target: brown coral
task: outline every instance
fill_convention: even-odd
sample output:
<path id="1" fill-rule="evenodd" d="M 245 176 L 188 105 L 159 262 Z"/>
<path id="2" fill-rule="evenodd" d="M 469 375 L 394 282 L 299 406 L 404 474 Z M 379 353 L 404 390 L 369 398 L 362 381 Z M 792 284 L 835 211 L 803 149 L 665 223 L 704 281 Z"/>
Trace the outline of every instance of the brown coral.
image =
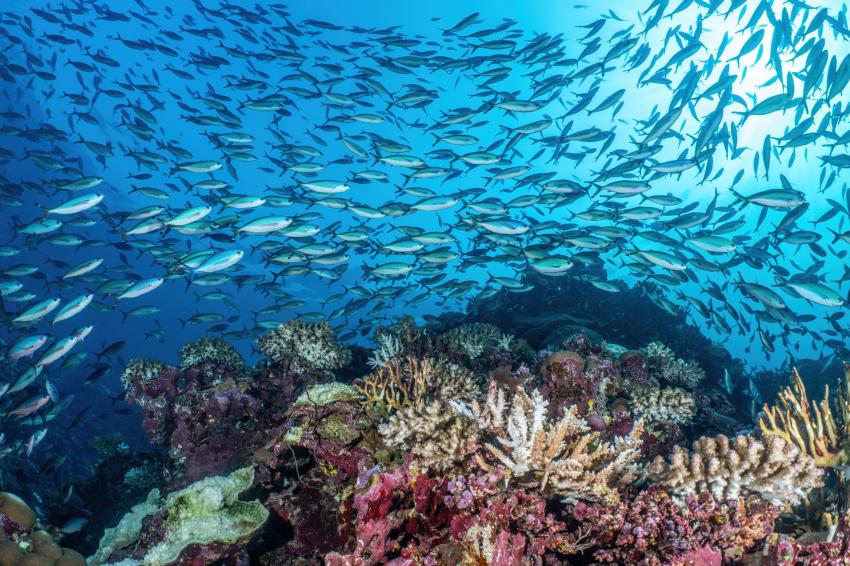
<path id="1" fill-rule="evenodd" d="M 35 512 L 21 499 L 10 493 L 0 491 L 0 524 L 10 520 L 15 525 L 8 525 L 15 534 L 11 538 L 7 538 L 6 530 L 0 527 L 0 566 L 86 566 L 85 557 L 71 549 L 60 547 L 46 531 L 40 530 L 33 531 L 37 518 Z"/>
<path id="2" fill-rule="evenodd" d="M 826 386 L 823 399 L 819 404 L 809 401 L 804 384 L 796 368 L 792 369 L 790 386 L 779 392 L 779 405 L 772 407 L 765 404 L 764 415 L 758 423 L 764 434 L 781 438 L 799 448 L 813 458 L 819 467 L 835 467 L 847 462 L 848 456 L 845 444 L 850 434 L 850 364 L 844 363 L 845 374 L 842 386 L 839 390 L 837 409 L 838 419 L 833 415 L 829 401 L 829 385 Z"/>

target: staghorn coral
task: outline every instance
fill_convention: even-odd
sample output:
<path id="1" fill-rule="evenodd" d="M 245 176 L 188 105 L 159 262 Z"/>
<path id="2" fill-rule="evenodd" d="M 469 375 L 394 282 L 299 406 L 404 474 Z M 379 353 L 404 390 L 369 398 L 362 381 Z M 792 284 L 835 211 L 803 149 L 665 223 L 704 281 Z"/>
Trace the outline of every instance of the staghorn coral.
<path id="1" fill-rule="evenodd" d="M 675 352 L 660 342 L 652 342 L 643 349 L 646 356 L 649 375 L 667 383 L 688 388 L 693 388 L 699 385 L 705 378 L 705 372 L 692 360 L 685 360 L 676 357 Z"/>
<path id="2" fill-rule="evenodd" d="M 315 323 L 309 323 L 293 319 L 282 324 L 257 340 L 259 351 L 275 363 L 281 363 L 291 361 L 306 369 L 319 370 L 330 370 L 337 369 L 349 363 L 351 356 L 350 351 L 336 342 L 333 330 L 327 322 Z"/>
<path id="3" fill-rule="evenodd" d="M 180 349 L 180 359 L 179 368 L 182 372 L 189 368 L 208 364 L 212 366 L 225 366 L 231 370 L 238 371 L 244 367 L 244 360 L 235 347 L 223 339 L 215 337 L 203 337 L 197 340 L 185 343 Z"/>
<path id="4" fill-rule="evenodd" d="M 636 461 L 640 453 L 640 437 L 643 431 L 642 423 L 638 422 L 628 436 L 617 437 L 611 442 L 601 441 L 599 433 L 590 431 L 590 427 L 579 415 L 575 406 L 571 406 L 555 421 L 546 418 L 548 402 L 536 390 L 530 395 L 518 388 L 511 401 L 509 410 L 504 390 L 492 382 L 484 407 L 475 402 L 468 406 L 458 402 L 452 403 L 456 410 L 475 419 L 481 429 L 494 438 L 495 442 L 488 442 L 485 446 L 495 459 L 497 468 L 523 485 L 551 491 L 564 496 L 567 502 L 582 499 L 617 499 L 617 488 L 636 479 L 639 470 Z M 486 468 L 492 467 L 479 457 L 479 462 Z"/>
<path id="5" fill-rule="evenodd" d="M 633 414 L 649 423 L 663 423 L 684 424 L 690 422 L 695 414 L 695 401 L 692 395 L 680 388 L 661 388 L 649 385 L 642 385 L 631 389 L 631 402 L 630 407 Z"/>
<path id="6" fill-rule="evenodd" d="M 682 500 L 705 489 L 719 499 L 734 499 L 742 495 L 754 494 L 775 505 L 779 506 L 799 504 L 804 499 L 809 491 L 822 485 L 822 471 L 817 468 L 813 459 L 792 445 L 775 436 L 769 437 L 762 441 L 752 436 L 740 435 L 731 440 L 723 434 L 715 437 L 702 437 L 694 442 L 690 453 L 680 446 L 675 446 L 669 461 L 659 456 L 648 468 L 649 477 L 655 482 L 666 487 L 677 498 Z"/>
<path id="7" fill-rule="evenodd" d="M 764 405 L 764 414 L 759 421 L 760 428 L 765 435 L 775 436 L 793 444 L 813 458 L 819 467 L 837 467 L 848 462 L 848 450 L 847 441 L 850 436 L 850 364 L 844 363 L 844 379 L 839 389 L 837 405 L 837 419 L 833 414 L 829 401 L 830 397 L 828 384 L 825 388 L 823 400 L 819 404 L 809 401 L 804 384 L 796 368 L 791 369 L 791 386 L 779 391 L 779 405 L 774 407 Z"/>
<path id="8" fill-rule="evenodd" d="M 413 453 L 415 461 L 423 471 L 433 470 L 445 471 L 461 461 L 477 448 L 478 428 L 474 421 L 451 410 L 444 401 L 436 400 L 426 404 L 418 404 L 403 408 L 393 414 L 386 423 L 381 424 L 378 429 L 385 443 L 394 448 Z"/>

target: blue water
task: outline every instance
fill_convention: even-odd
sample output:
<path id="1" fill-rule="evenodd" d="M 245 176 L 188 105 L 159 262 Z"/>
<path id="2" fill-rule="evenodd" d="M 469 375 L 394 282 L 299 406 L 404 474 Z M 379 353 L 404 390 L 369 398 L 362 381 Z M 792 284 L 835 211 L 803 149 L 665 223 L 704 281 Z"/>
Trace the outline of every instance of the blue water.
<path id="1" fill-rule="evenodd" d="M 651 194 L 677 197 L 703 212 L 717 195 L 713 226 L 724 213 L 744 224 L 729 235 L 738 245 L 735 253 L 703 258 L 724 262 L 749 253 L 746 248 L 767 237 L 772 259 L 756 268 L 743 263 L 714 274 L 691 267 L 692 281 L 661 286 L 671 303 L 691 307 L 691 321 L 752 368 L 776 367 L 790 358 L 846 355 L 844 330 L 835 331 L 825 318 L 843 310 L 820 306 L 778 289 L 794 315 L 814 315 L 814 320 L 792 325 L 756 321 L 749 310 L 763 310 L 733 284 L 741 278 L 770 287 L 781 285 L 770 263 L 798 275 L 823 260 L 809 276 L 847 297 L 846 241 L 833 242 L 826 228 L 846 230 L 847 210 L 813 228 L 811 223 L 833 207 L 828 198 L 847 207 L 846 168 L 826 167 L 819 157 L 830 153 L 825 135 L 803 147 L 778 151 L 776 138 L 809 116 L 813 121 L 810 131 L 846 132 L 847 89 L 820 105 L 827 72 L 806 106 L 742 120 L 739 111 L 784 90 L 769 60 L 771 25 L 765 17 L 746 27 L 757 2 L 749 1 L 729 15 L 725 2 L 710 15 L 696 3 L 643 32 L 657 5 L 617 1 L 580 4 L 561 2 L 344 2 L 324 0 L 264 6 L 258 18 L 253 2 L 223 4 L 112 2 L 99 7 L 13 0 L 4 4 L 2 136 L 3 216 L 1 243 L 19 250 L 17 256 L 0 258 L 2 266 L 33 265 L 43 277 L 19 277 L 34 302 L 55 296 L 65 301 L 96 288 L 100 281 L 82 278 L 60 286 L 57 280 L 70 267 L 98 257 L 105 263 L 92 273 L 116 280 L 166 277 L 170 272 L 144 245 L 182 252 L 240 249 L 246 254 L 229 276 L 260 276 L 267 285 L 186 286 L 197 275 L 176 273 L 148 296 L 118 301 L 103 295 L 79 315 L 53 326 L 49 317 L 30 329 L 4 325 L 2 336 L 10 344 L 26 334 L 44 333 L 60 339 L 84 324 L 95 329 L 74 351 L 90 353 L 80 365 L 60 372 L 62 359 L 43 371 L 64 395 L 77 395 L 68 419 L 89 403 L 106 416 L 97 427 L 109 429 L 109 397 L 121 394 L 118 377 L 130 357 L 150 357 L 175 363 L 181 344 L 208 334 L 210 325 L 188 322 L 194 314 L 223 314 L 223 334 L 253 361 L 252 340 L 268 325 L 297 316 L 328 320 L 350 341 L 367 344 L 374 325 L 406 314 L 421 316 L 461 309 L 482 290 L 500 288 L 493 276 L 522 280 L 527 264 L 520 258 L 472 264 L 470 251 L 487 243 L 462 222 L 470 202 L 547 194 L 537 185 L 516 186 L 514 181 L 487 182 L 492 165 L 472 167 L 428 155 L 433 150 L 482 151 L 508 136 L 505 130 L 548 117 L 554 124 L 519 141 L 500 167 L 529 165 L 529 174 L 549 172 L 587 187 L 602 171 L 619 163 L 609 152 L 634 150 L 658 116 L 669 111 L 674 92 L 691 71 L 699 75 L 695 94 L 714 83 L 727 65 L 736 79 L 718 131 L 716 151 L 698 167 L 652 181 Z M 314 161 L 326 166 L 315 178 L 349 181 L 367 169 L 386 173 L 387 179 L 355 184 L 337 198 L 375 208 L 391 203 L 413 204 L 417 199 L 398 191 L 411 171 L 379 162 L 367 133 L 411 146 L 405 153 L 460 172 L 455 178 L 413 179 L 406 186 L 426 187 L 443 196 L 483 186 L 485 194 L 465 198 L 446 210 L 369 219 L 345 210 L 304 202 L 277 209 L 226 210 L 217 202 L 206 222 L 236 213 L 238 226 L 261 215 L 318 213 L 310 222 L 321 229 L 312 240 L 279 239 L 296 247 L 312 241 L 334 244 L 351 256 L 337 282 L 314 275 L 272 277 L 285 266 L 268 267 L 256 247 L 270 238 L 250 235 L 226 242 L 173 230 L 125 238 L 121 233 L 135 223 L 120 217 L 146 206 L 163 205 L 176 213 L 216 195 L 211 191 L 187 191 L 181 179 L 194 183 L 211 176 L 170 170 L 179 161 L 226 160 L 207 136 L 228 131 L 251 133 L 250 162 L 234 160 L 213 175 L 230 183 L 233 195 L 286 195 L 304 200 L 299 183 L 311 178 L 283 171 L 271 160 Z M 458 258 L 441 267 L 448 281 L 471 282 L 471 290 L 456 296 L 422 287 L 420 275 L 381 281 L 365 279 L 363 270 L 391 260 L 412 264 L 415 256 L 378 254 L 376 247 L 402 238 L 399 225 L 452 233 Z M 787 210 L 770 210 L 758 228 L 759 205 L 745 205 L 729 190 L 741 170 L 735 190 L 744 195 L 781 187 L 780 173 L 810 204 L 796 227 L 820 232 L 824 258 L 812 253 L 809 246 L 777 242 L 772 233 Z M 84 245 L 63 247 L 18 234 L 20 227 L 42 218 L 48 209 L 91 191 L 106 196 L 98 207 L 62 220 L 93 219 L 92 227 L 66 225 L 60 233 L 81 235 Z M 692 159 L 699 128 L 718 102 L 715 96 L 700 99 L 684 110 L 654 160 Z M 532 113 L 507 113 L 491 104 L 513 98 L 528 101 L 545 77 L 569 76 L 597 63 L 625 33 L 638 40 L 628 53 L 609 61 L 603 69 L 537 96 L 550 102 Z M 572 215 L 602 204 L 594 192 L 571 203 L 551 208 L 539 205 L 509 211 L 513 219 L 593 227 L 614 222 L 588 222 Z M 481 50 L 482 42 L 508 38 L 520 49 L 543 34 L 556 41 L 541 60 L 519 57 L 446 69 L 450 60 L 483 53 L 510 54 L 514 49 Z M 552 161 L 553 148 L 539 144 L 539 137 L 560 135 L 569 121 L 571 133 L 595 127 L 615 135 L 602 157 L 596 153 L 605 142 L 570 142 L 567 155 Z M 103 183 L 90 191 L 69 192 L 49 183 L 76 176 L 40 168 L 28 155 L 44 150 L 81 175 L 103 177 Z M 481 141 L 465 148 L 434 143 L 431 126 L 465 108 L 480 111 L 472 119 L 444 129 L 474 135 Z M 610 280 L 633 284 L 646 278 L 622 266 L 633 259 L 616 245 L 600 254 Z M 358 285 L 372 291 L 388 285 L 411 286 L 400 299 L 373 299 L 351 313 L 340 315 Z M 234 128 L 189 123 L 187 115 L 216 116 L 198 98 L 212 95 L 242 122 Z M 127 341 L 118 354 L 105 358 L 113 369 L 101 382 L 79 390 L 97 354 L 115 341 Z M 811 33 L 840 64 L 847 53 L 846 38 L 826 24 Z M 624 88 L 623 101 L 601 112 L 564 115 L 591 89 L 598 89 L 588 109 Z M 798 97 L 808 61 L 787 48 L 781 55 L 784 76 L 792 72 Z M 360 226 L 368 229 L 371 247 L 364 253 L 349 249 L 334 234 Z M 239 107 L 245 102 L 276 93 L 286 96 L 282 112 L 261 112 Z M 443 33 L 472 12 L 480 14 L 461 35 L 505 25 L 504 29 L 476 38 Z M 388 103 L 411 91 L 410 85 L 433 92 L 423 108 Z M 356 96 L 353 107 L 334 106 L 326 97 L 307 97 L 291 87 Z M 661 75 L 653 75 L 697 34 L 702 47 Z M 322 157 L 283 156 L 281 142 L 320 149 Z M 148 150 L 163 156 L 166 162 L 142 168 L 127 153 Z M 731 333 L 693 308 L 686 297 L 697 299 L 729 324 Z M 758 29 L 766 30 L 760 45 L 737 61 L 729 61 Z M 384 116 L 380 125 L 333 120 L 357 112 Z M 332 125 L 370 154 L 365 160 L 353 154 L 327 125 Z M 844 2 L 820 2 L 837 23 L 846 27 Z M 632 223 L 634 231 L 651 227 L 681 241 L 685 234 L 650 221 Z M 499 66 L 509 67 L 506 77 L 485 87 L 481 73 Z M 56 140 L 20 134 L 47 125 L 63 132 Z M 101 163 L 82 140 L 110 146 L 112 154 Z M 124 313 L 140 306 L 159 306 L 160 312 L 149 316 L 124 318 Z M 166 190 L 168 200 L 158 200 L 130 190 L 135 186 Z M 232 305 L 197 298 L 210 290 L 227 292 Z M 142 139 L 127 128 L 128 120 L 153 129 L 151 139 Z M 383 45 L 378 40 L 394 33 L 416 40 L 405 45 Z M 703 292 L 711 281 L 722 287 L 726 305 Z M 622 248 L 669 249 L 656 243 L 631 239 Z M 627 63 L 644 44 L 651 53 L 632 69 Z M 241 80 L 262 80 L 262 87 L 243 91 L 232 85 Z M 193 154 L 189 159 L 176 158 L 163 147 L 172 144 Z M 389 96 L 354 77 L 369 72 Z M 765 168 L 764 139 L 774 136 L 769 169 Z M 15 315 L 28 304 L 5 300 L 4 308 Z M 91 59 L 97 52 L 117 61 L 115 68 Z M 151 124 L 126 104 L 140 106 L 156 119 Z M 760 327 L 777 351 L 770 354 L 757 334 Z M 63 24 L 47 21 L 33 10 L 46 9 Z M 336 29 L 304 23 L 312 19 L 344 27 Z M 733 309 L 748 326 L 736 325 L 726 309 Z M 136 50 L 120 40 L 153 42 Z M 68 94 L 83 94 L 90 101 L 76 105 Z M 579 253 L 576 247 L 557 246 L 560 255 Z M 539 239 L 531 231 L 520 240 L 527 246 Z M 124 93 L 118 99 L 96 91 L 100 88 Z M 281 304 L 279 312 L 257 316 L 257 312 Z M 91 72 L 74 67 L 69 61 L 91 64 Z M 635 207 L 641 199 L 612 200 Z M 810 21 L 817 12 L 814 8 L 798 20 Z M 605 23 L 597 34 L 591 26 L 602 18 Z M 294 299 L 305 303 L 294 309 L 285 305 Z M 730 140 L 734 126 L 738 153 Z M 214 233 L 233 235 L 231 227 Z"/>

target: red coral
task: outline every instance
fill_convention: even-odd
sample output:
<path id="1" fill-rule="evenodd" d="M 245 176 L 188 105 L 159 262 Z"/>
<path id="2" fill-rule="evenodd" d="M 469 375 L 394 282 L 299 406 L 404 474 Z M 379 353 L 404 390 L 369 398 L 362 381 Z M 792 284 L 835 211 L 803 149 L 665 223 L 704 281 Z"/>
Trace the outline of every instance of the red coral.
<path id="1" fill-rule="evenodd" d="M 674 503 L 664 491 L 656 487 L 652 487 L 633 496 L 624 495 L 618 504 L 579 504 L 574 508 L 573 517 L 579 521 L 581 531 L 589 537 L 594 558 L 602 563 L 624 563 L 638 565 L 658 565 L 674 563 L 677 558 L 707 547 L 722 549 L 725 557 L 735 558 L 771 533 L 778 510 L 759 500 L 720 502 L 707 493 L 688 498 L 683 507 Z"/>
<path id="2" fill-rule="evenodd" d="M 846 515 L 841 519 L 834 537 L 829 541 L 814 542 L 809 544 L 784 536 L 773 535 L 762 553 L 762 566 L 790 566 L 798 564 L 804 564 L 808 566 L 841 566 L 850 563 L 850 524 Z"/>

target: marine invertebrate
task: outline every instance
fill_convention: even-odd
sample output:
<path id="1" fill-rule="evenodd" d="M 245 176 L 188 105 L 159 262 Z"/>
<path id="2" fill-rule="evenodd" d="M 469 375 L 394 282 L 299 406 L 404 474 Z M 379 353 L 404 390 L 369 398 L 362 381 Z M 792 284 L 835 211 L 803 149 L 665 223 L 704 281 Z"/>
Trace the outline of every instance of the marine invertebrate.
<path id="1" fill-rule="evenodd" d="M 125 391 L 134 383 L 143 382 L 147 383 L 156 380 L 168 366 L 161 362 L 154 360 L 135 358 L 130 360 L 122 374 L 120 379 Z"/>
<path id="2" fill-rule="evenodd" d="M 794 446 L 775 436 L 768 437 L 762 441 L 752 436 L 740 435 L 731 439 L 722 434 L 715 437 L 702 437 L 693 443 L 691 453 L 679 446 L 675 446 L 669 461 L 659 456 L 647 469 L 650 479 L 663 486 L 680 500 L 705 490 L 719 499 L 734 499 L 740 496 L 756 495 L 777 506 L 793 505 L 802 501 L 810 490 L 822 485 L 822 471 L 816 467 L 814 460 Z"/>
<path id="3" fill-rule="evenodd" d="M 669 384 L 677 385 L 688 388 L 694 388 L 705 379 L 705 373 L 695 361 L 678 358 L 673 350 L 659 342 L 651 342 L 643 350 L 646 355 L 649 375 Z"/>
<path id="4" fill-rule="evenodd" d="M 509 409 L 504 390 L 492 382 L 484 406 L 475 402 L 467 406 L 461 403 L 452 403 L 456 410 L 475 419 L 479 426 L 493 440 L 484 444 L 495 460 L 495 467 L 522 485 L 535 487 L 543 491 L 549 490 L 565 497 L 568 502 L 583 499 L 617 499 L 617 487 L 627 484 L 636 478 L 639 470 L 637 462 L 640 452 L 640 439 L 643 429 L 642 423 L 638 422 L 627 436 L 617 437 L 611 442 L 601 441 L 599 433 L 591 431 L 589 426 L 579 415 L 575 406 L 568 407 L 561 417 L 555 420 L 546 418 L 548 403 L 536 389 L 530 395 L 518 388 L 511 400 Z M 479 456 L 478 462 L 487 469 L 493 467 Z"/>
<path id="5" fill-rule="evenodd" d="M 819 467 L 835 467 L 848 462 L 848 439 L 850 439 L 850 364 L 844 363 L 845 376 L 839 390 L 837 402 L 837 419 L 833 414 L 830 404 L 829 385 L 825 386 L 824 397 L 820 403 L 809 401 L 804 384 L 796 368 L 792 369 L 790 386 L 783 389 L 779 393 L 777 406 L 764 405 L 764 414 L 759 421 L 759 427 L 765 435 L 778 437 L 794 445 L 814 459 Z"/>
<path id="6" fill-rule="evenodd" d="M 502 351 L 509 351 L 513 341 L 513 336 L 504 334 L 499 328 L 494 325 L 486 323 L 469 323 L 461 325 L 442 334 L 441 338 L 450 344 L 471 361 L 481 356 L 489 349 L 496 349 Z"/>
<path id="7" fill-rule="evenodd" d="M 385 443 L 394 448 L 413 453 L 416 464 L 424 471 L 430 470 L 445 471 L 461 461 L 477 448 L 478 428 L 475 422 L 463 415 L 456 413 L 443 400 L 435 400 L 428 403 L 422 403 L 402 408 L 389 417 L 388 422 L 381 424 L 378 429 Z"/>
<path id="8" fill-rule="evenodd" d="M 600 563 L 628 564 L 633 565 L 690 564 L 684 560 L 685 556 L 708 548 L 728 559 L 738 558 L 771 533 L 779 510 L 756 497 L 724 501 L 715 499 L 708 492 L 702 492 L 677 503 L 661 488 L 654 486 L 641 492 L 625 494 L 618 503 L 597 502 L 592 504 L 580 503 L 572 510 L 572 517 L 578 521 L 594 559 Z"/>
<path id="9" fill-rule="evenodd" d="M 442 360 L 407 356 L 403 358 L 395 358 L 363 379 L 355 386 L 364 395 L 366 407 L 379 414 L 386 415 L 395 410 L 435 398 L 451 398 L 463 401 L 474 399 L 480 391 L 474 374 L 462 366 Z"/>
<path id="10" fill-rule="evenodd" d="M 250 467 L 237 470 L 226 476 L 217 476 L 206 478 L 162 498 L 157 489 L 152 490 L 144 503 L 138 505 L 122 519 L 117 527 L 105 532 L 97 552 L 88 561 L 93 566 L 118 562 L 123 566 L 171 563 L 181 558 L 186 559 L 185 551 L 205 562 L 226 557 L 235 545 L 252 537 L 266 521 L 268 512 L 259 501 L 245 502 L 239 500 L 238 495 L 253 485 L 254 472 Z M 137 541 L 143 544 L 134 545 Z"/>
<path id="11" fill-rule="evenodd" d="M 644 385 L 630 388 L 631 398 L 630 408 L 633 414 L 649 423 L 664 423 L 683 424 L 691 421 L 696 413 L 695 401 L 692 395 L 683 389 L 674 387 L 662 388 L 650 385 Z"/>
<path id="12" fill-rule="evenodd" d="M 50 534 L 43 530 L 35 530 L 37 519 L 35 512 L 21 499 L 15 495 L 7 492 L 0 492 L 0 566 L 87 566 L 84 557 L 74 550 L 62 547 L 54 541 Z"/>
<path id="13" fill-rule="evenodd" d="M 275 363 L 282 363 L 288 361 L 293 361 L 305 369 L 318 370 L 330 370 L 340 368 L 349 362 L 351 355 L 349 350 L 336 342 L 333 330 L 327 322 L 315 323 L 310 323 L 292 319 L 280 325 L 264 336 L 258 339 L 257 343 L 259 351 Z"/>
<path id="14" fill-rule="evenodd" d="M 202 337 L 197 340 L 185 343 L 180 349 L 180 358 L 179 369 L 183 370 L 208 364 L 214 366 L 224 366 L 233 371 L 241 370 L 244 365 L 244 361 L 240 353 L 229 342 L 217 337 Z"/>

